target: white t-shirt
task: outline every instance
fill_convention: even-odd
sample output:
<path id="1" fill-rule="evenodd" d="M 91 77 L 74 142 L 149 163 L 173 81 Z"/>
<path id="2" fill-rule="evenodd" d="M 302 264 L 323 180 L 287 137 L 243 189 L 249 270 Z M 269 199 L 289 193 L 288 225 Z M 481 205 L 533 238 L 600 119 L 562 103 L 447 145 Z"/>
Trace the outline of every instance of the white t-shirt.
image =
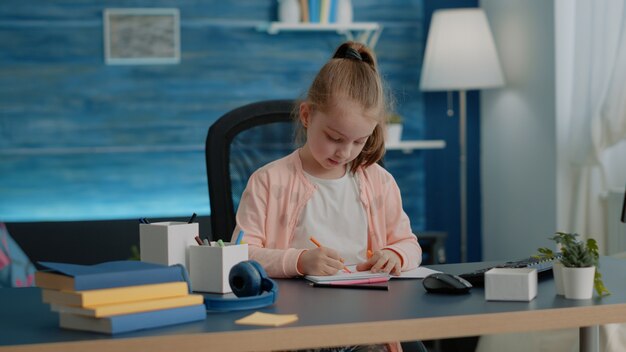
<path id="1" fill-rule="evenodd" d="M 302 215 L 296 227 L 291 247 L 296 248 L 315 248 L 314 244 L 310 241 L 309 237 L 315 237 L 322 246 L 336 250 L 345 261 L 344 265 L 352 265 L 366 261 L 367 243 L 367 219 L 363 205 L 360 199 L 358 183 L 354 174 L 347 171 L 344 176 L 338 179 L 319 179 L 304 172 L 306 176 L 317 188 L 313 196 L 304 207 Z"/>

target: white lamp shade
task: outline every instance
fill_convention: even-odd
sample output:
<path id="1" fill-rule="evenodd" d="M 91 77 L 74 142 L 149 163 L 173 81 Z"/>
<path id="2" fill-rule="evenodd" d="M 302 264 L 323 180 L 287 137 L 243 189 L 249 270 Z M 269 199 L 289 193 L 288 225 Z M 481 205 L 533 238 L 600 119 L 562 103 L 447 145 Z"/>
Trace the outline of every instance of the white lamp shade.
<path id="1" fill-rule="evenodd" d="M 420 86 L 422 90 L 428 91 L 447 90 L 465 90 L 497 87 L 504 84 L 503 76 L 494 42 L 485 13 L 481 8 L 466 8 L 462 9 L 439 10 L 434 13 L 431 22 L 421 74 Z"/>

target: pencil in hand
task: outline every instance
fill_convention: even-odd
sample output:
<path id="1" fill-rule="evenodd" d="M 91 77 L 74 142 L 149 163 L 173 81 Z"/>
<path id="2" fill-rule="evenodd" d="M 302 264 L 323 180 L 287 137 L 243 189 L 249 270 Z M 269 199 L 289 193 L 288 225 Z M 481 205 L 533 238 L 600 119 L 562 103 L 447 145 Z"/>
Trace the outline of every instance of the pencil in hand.
<path id="1" fill-rule="evenodd" d="M 312 236 L 309 238 L 311 242 L 315 244 L 318 248 L 321 248 L 323 246 Z M 343 270 L 348 273 L 352 273 L 352 271 L 350 271 L 344 264 Z M 343 259 L 341 259 L 342 264 L 343 263 Z"/>

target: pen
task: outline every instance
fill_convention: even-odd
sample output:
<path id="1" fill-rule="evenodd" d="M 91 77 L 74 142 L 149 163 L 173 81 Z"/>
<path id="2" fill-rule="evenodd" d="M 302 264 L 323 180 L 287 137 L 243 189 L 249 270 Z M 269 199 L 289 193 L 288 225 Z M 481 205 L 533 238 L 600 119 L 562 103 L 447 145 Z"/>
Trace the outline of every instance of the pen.
<path id="1" fill-rule="evenodd" d="M 388 285 L 371 285 L 349 284 L 327 283 L 312 283 L 310 284 L 312 287 L 331 288 L 338 288 L 353 289 L 376 290 L 381 290 L 388 291 Z"/>
<path id="2" fill-rule="evenodd" d="M 220 238 L 217 242 L 217 243 L 219 247 L 223 247 L 225 246 L 222 240 Z"/>
<path id="3" fill-rule="evenodd" d="M 197 215 L 196 213 L 193 213 L 189 220 L 188 219 L 188 224 L 191 224 L 195 219 Z"/>
<path id="4" fill-rule="evenodd" d="M 312 236 L 309 238 L 311 242 L 315 244 L 318 248 L 321 248 L 323 246 Z M 343 270 L 348 273 L 352 273 L 344 264 Z M 343 260 L 342 261 L 343 263 Z"/>
<path id="5" fill-rule="evenodd" d="M 206 237 L 204 240 L 203 238 L 203 244 L 206 245 L 210 246 L 210 243 Z"/>
<path id="6" fill-rule="evenodd" d="M 144 218 L 140 218 L 139 221 L 141 223 L 146 224 L 150 224 L 150 220 L 149 222 L 148 219 Z"/>
<path id="7" fill-rule="evenodd" d="M 244 230 L 240 230 L 237 237 L 235 244 L 237 244 L 237 245 L 241 244 L 241 240 L 242 240 L 244 232 L 242 231 Z"/>
<path id="8" fill-rule="evenodd" d="M 345 280 L 341 280 L 329 282 L 324 283 L 324 284 L 335 285 L 350 285 L 369 284 L 387 282 L 390 280 L 390 277 L 386 276 L 382 277 L 368 278 L 363 279 Z"/>

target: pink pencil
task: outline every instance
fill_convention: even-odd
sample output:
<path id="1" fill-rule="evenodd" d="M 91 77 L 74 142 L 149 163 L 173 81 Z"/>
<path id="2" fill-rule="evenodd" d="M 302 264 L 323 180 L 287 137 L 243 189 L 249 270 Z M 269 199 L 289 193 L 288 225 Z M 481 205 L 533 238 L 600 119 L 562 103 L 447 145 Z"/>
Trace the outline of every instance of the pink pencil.
<path id="1" fill-rule="evenodd" d="M 350 280 L 340 280 L 329 282 L 327 282 L 327 284 L 334 285 L 343 285 L 364 284 L 368 284 L 385 282 L 389 281 L 390 277 L 379 277 L 375 278 L 358 279 Z"/>

